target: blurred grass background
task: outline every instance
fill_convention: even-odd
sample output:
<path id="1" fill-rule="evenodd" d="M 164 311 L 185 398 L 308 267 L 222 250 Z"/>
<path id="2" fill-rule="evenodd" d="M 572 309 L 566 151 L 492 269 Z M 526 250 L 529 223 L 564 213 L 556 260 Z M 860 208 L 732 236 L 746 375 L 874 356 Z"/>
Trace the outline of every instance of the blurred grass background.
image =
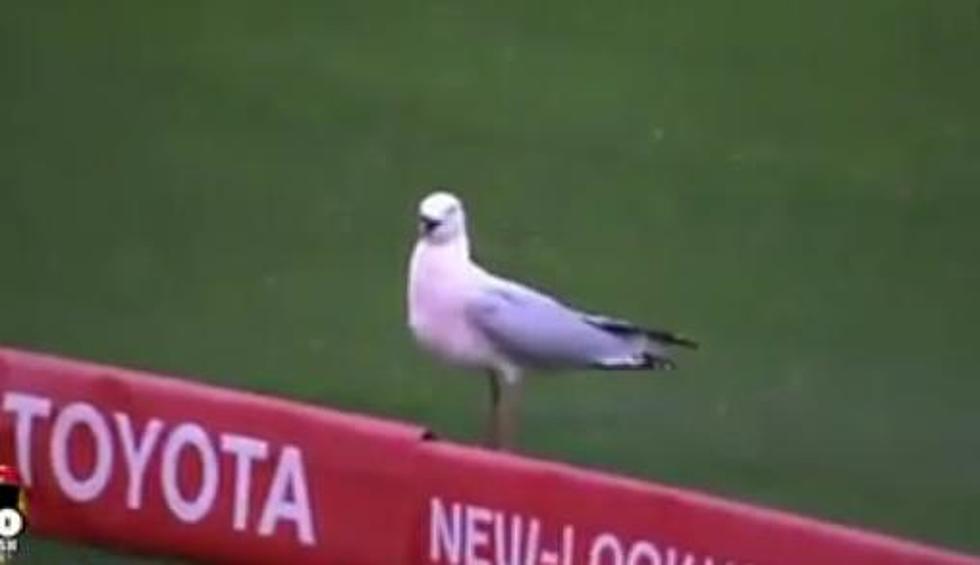
<path id="1" fill-rule="evenodd" d="M 705 344 L 670 375 L 585 374 L 530 380 L 522 441 L 528 453 L 689 487 L 971 551 L 980 552 L 980 226 L 980 8 L 975 1 L 879 0 L 793 4 L 772 0 L 705 0 L 687 3 L 487 2 L 78 3 L 65 1 L 5 3 L 0 36 L 0 343 L 185 375 L 344 409 L 428 424 L 443 436 L 466 442 L 479 438 L 486 382 L 441 366 L 416 351 L 404 326 L 404 274 L 413 239 L 416 201 L 434 185 L 449 185 L 467 201 L 477 254 L 489 267 L 567 296 L 572 303 L 691 333 Z M 35 540 L 31 557 L 39 562 L 127 562 L 132 559 Z"/>

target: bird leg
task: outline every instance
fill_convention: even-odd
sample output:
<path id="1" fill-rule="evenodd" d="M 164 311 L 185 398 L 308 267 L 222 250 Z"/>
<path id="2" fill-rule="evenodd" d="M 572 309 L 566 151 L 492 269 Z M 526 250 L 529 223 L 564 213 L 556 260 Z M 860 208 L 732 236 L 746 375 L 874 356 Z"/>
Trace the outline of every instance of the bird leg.
<path id="1" fill-rule="evenodd" d="M 490 403 L 486 428 L 485 433 L 485 442 L 486 446 L 492 449 L 500 449 L 500 433 L 498 420 L 499 416 L 500 394 L 500 384 L 495 371 L 491 370 L 487 373 L 490 390 Z"/>
<path id="2" fill-rule="evenodd" d="M 515 375 L 511 375 L 496 371 L 489 371 L 489 376 L 491 406 L 489 414 L 486 443 L 489 448 L 506 451 L 513 450 L 516 446 L 516 439 L 518 428 L 518 411 L 520 403 L 521 385 L 519 378 Z"/>

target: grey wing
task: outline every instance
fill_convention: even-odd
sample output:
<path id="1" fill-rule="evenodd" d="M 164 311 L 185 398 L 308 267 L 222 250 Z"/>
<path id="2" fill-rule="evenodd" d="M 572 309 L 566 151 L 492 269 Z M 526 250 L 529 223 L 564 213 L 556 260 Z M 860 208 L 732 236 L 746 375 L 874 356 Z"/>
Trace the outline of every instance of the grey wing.
<path id="1" fill-rule="evenodd" d="M 469 301 L 466 313 L 469 321 L 483 333 L 497 349 L 521 365 L 540 368 L 582 368 L 589 367 L 615 369 L 670 368 L 671 364 L 664 356 L 662 349 L 642 337 L 618 335 L 589 322 L 586 316 L 537 291 L 506 281 L 489 285 Z"/>

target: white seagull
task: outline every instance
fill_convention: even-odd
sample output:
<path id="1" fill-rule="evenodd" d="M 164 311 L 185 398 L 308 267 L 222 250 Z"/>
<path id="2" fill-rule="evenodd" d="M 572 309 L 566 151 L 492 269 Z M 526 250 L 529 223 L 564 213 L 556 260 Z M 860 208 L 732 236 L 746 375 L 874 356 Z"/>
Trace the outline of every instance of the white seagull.
<path id="1" fill-rule="evenodd" d="M 671 369 L 674 365 L 667 355 L 666 347 L 676 345 L 697 348 L 696 342 L 670 332 L 643 328 L 624 320 L 580 312 L 539 291 L 489 273 L 472 260 L 463 205 L 457 197 L 445 191 L 437 191 L 424 198 L 419 206 L 419 236 L 411 257 L 408 278 L 408 323 L 415 338 L 423 348 L 451 365 L 488 371 L 491 395 L 487 442 L 492 448 L 509 449 L 513 447 L 517 429 L 517 414 L 522 376 L 526 369 L 545 370 L 593 369 L 616 370 Z"/>

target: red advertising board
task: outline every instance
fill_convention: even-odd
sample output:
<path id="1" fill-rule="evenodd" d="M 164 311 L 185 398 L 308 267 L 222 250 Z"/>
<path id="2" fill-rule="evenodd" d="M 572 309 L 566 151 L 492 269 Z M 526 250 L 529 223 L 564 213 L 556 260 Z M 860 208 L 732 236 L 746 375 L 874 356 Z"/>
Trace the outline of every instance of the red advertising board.
<path id="1" fill-rule="evenodd" d="M 423 432 L 420 428 L 382 422 L 246 393 L 230 391 L 116 368 L 0 349 L 0 462 L 15 462 L 28 487 L 30 528 L 39 534 L 156 554 L 177 554 L 206 561 L 272 563 L 396 563 L 404 556 L 404 535 L 384 535 L 385 530 L 406 530 L 415 518 L 414 497 L 406 488 L 414 471 L 414 450 Z"/>
<path id="2" fill-rule="evenodd" d="M 147 553 L 182 556 L 203 561 L 255 563 L 593 565 L 854 564 L 980 564 L 977 558 L 681 490 L 427 439 L 423 428 L 361 417 L 250 393 L 231 391 L 124 369 L 0 348 L 0 463 L 15 465 L 29 490 L 29 528 L 37 534 Z"/>

